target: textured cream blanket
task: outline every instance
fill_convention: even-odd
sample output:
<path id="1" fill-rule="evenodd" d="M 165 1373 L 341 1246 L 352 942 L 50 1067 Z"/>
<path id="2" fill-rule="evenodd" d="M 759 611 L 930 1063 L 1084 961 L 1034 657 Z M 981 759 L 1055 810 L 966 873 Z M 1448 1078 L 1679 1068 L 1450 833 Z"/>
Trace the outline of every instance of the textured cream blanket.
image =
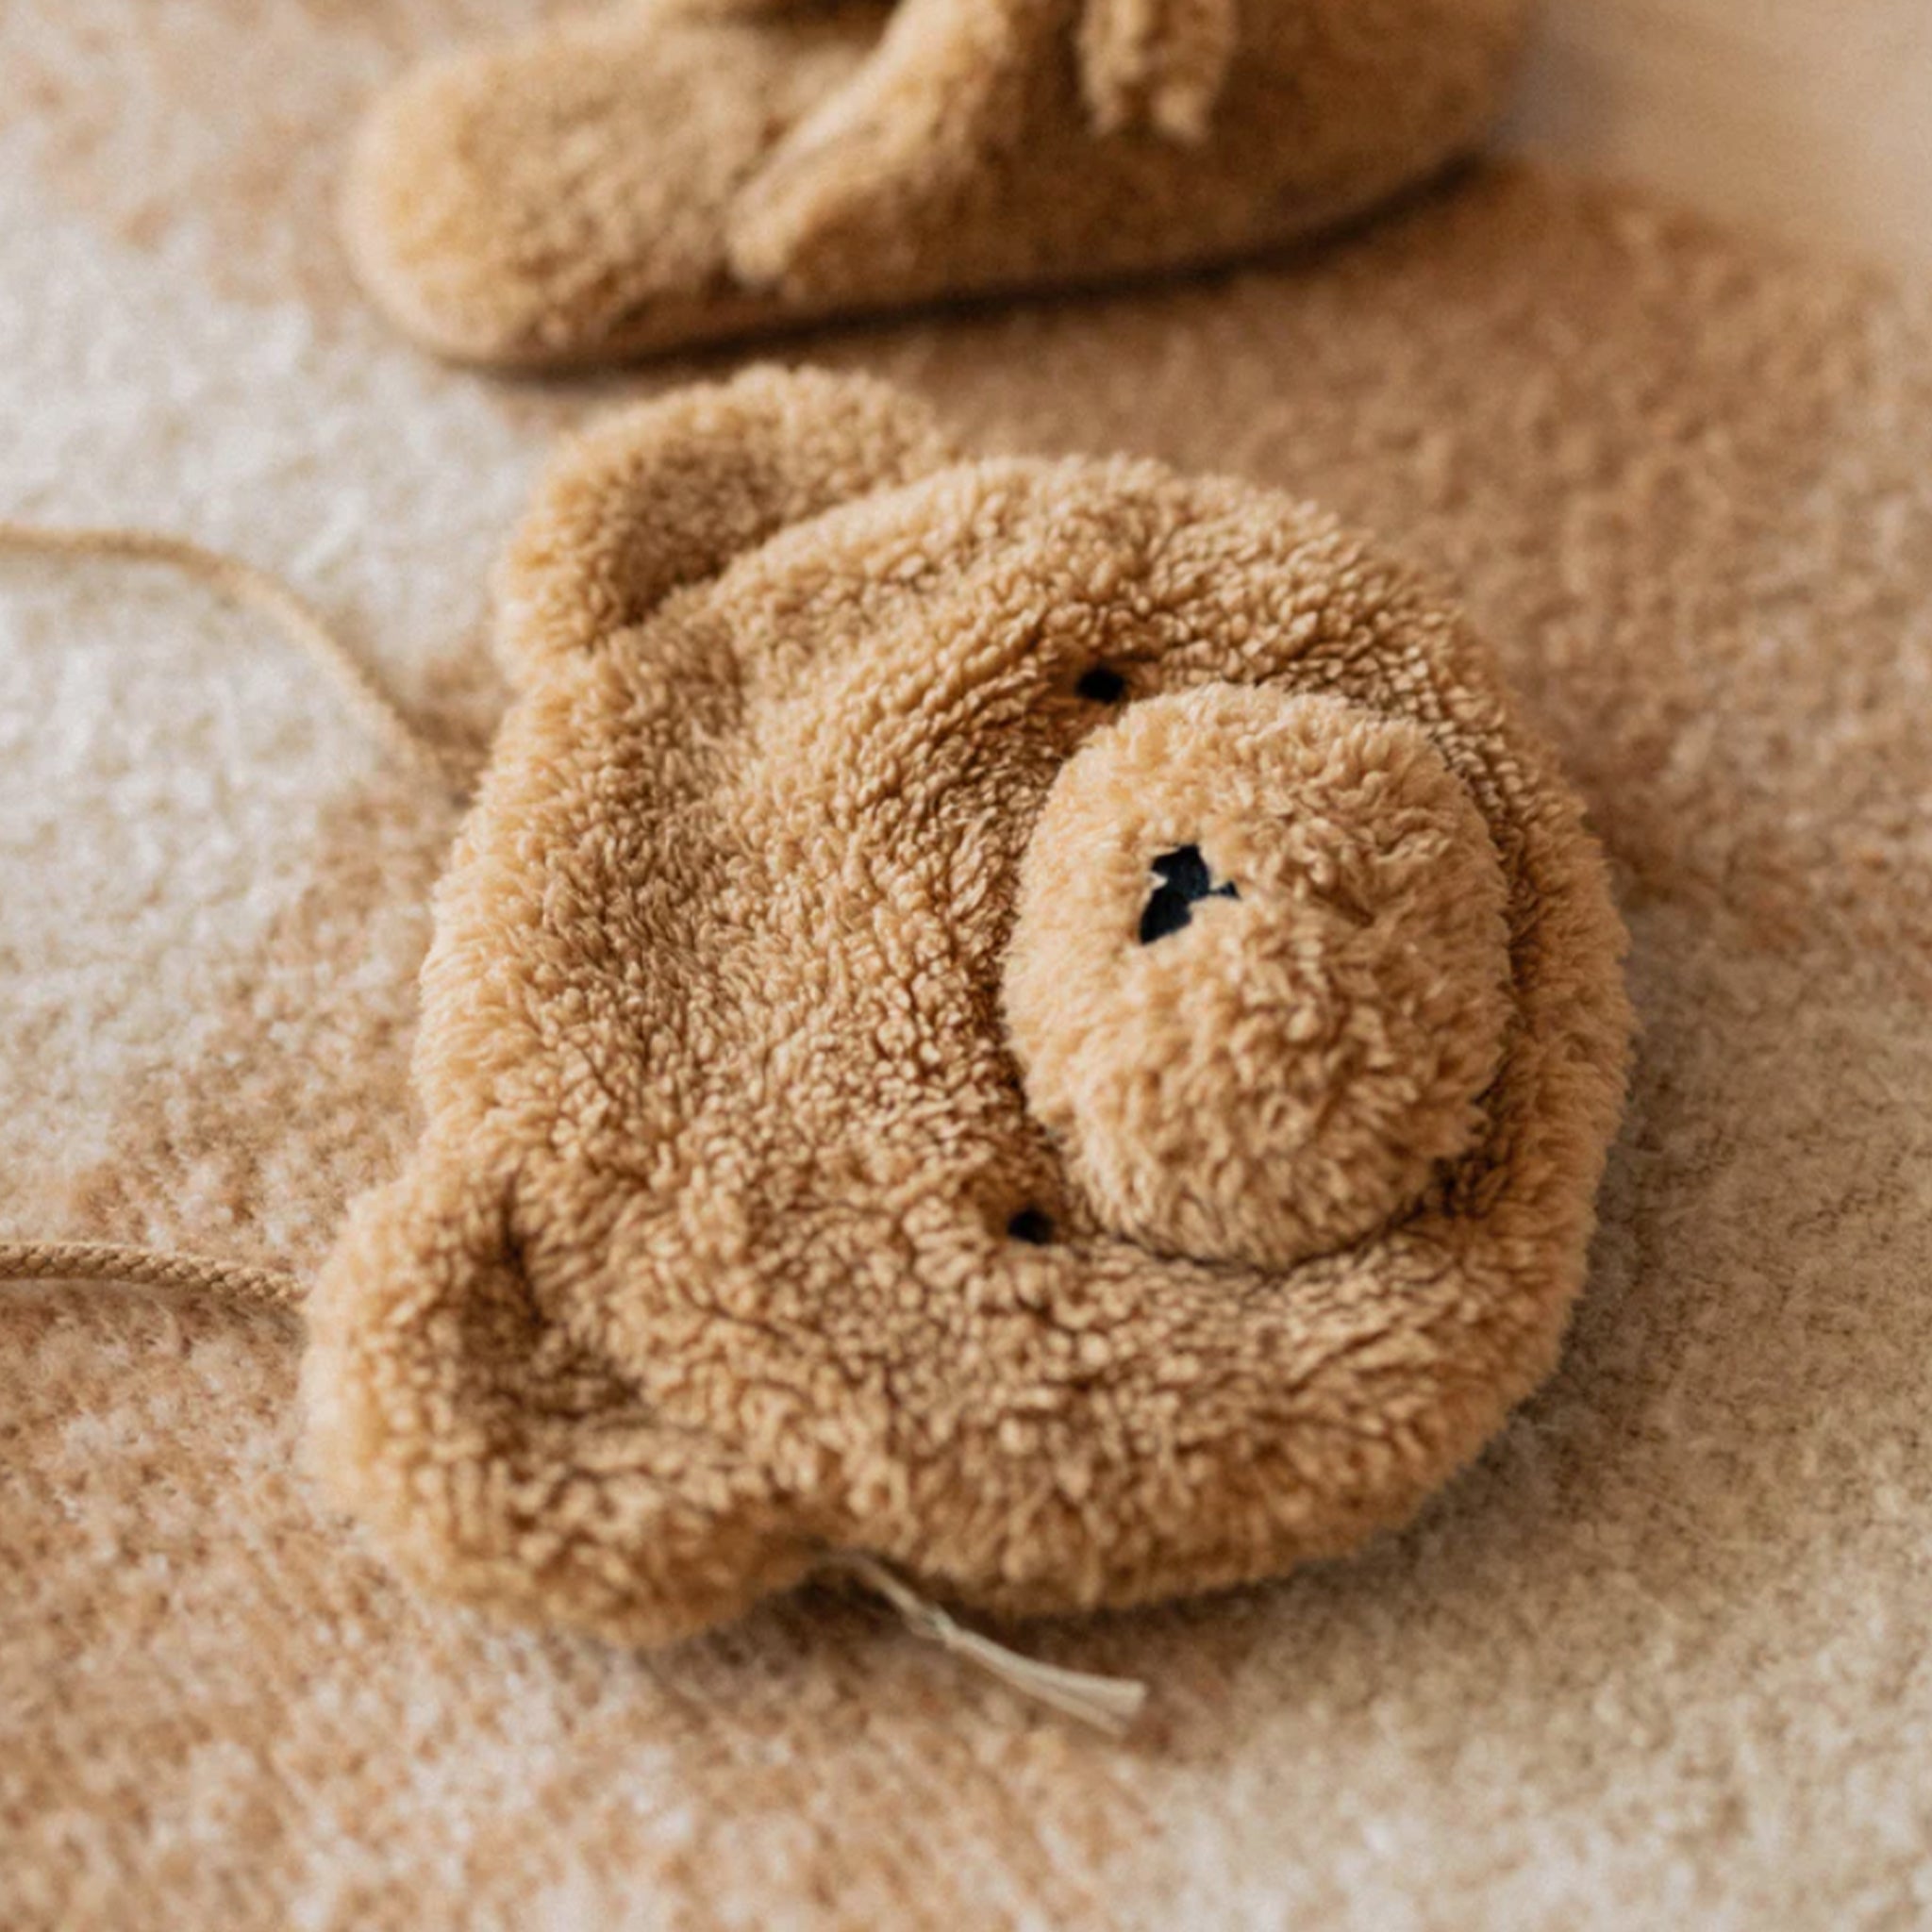
<path id="1" fill-rule="evenodd" d="M 76 1288 L 6 1291 L 0 1315 L 0 1915 L 6 1926 L 1311 1925 L 1908 1926 L 1932 1912 L 1932 303 L 1783 259 L 1639 204 L 1500 172 L 1470 178 L 1350 242 L 1184 289 L 824 335 L 810 354 L 925 392 L 982 448 L 1133 450 L 1318 494 L 1457 587 L 1584 790 L 1617 865 L 1645 1033 L 1589 1291 L 1559 1377 L 1416 1528 L 1357 1560 L 1228 1600 L 1025 1634 L 1043 1656 L 1155 1681 L 1154 1717 L 1125 1747 L 1073 1731 L 915 1642 L 869 1603 L 812 1592 L 657 1658 L 497 1631 L 409 1598 L 314 1500 L 291 1463 L 294 1346 L 274 1320 Z M 409 1138 L 404 1078 L 426 896 L 453 825 L 267 628 L 142 573 L 9 562 L 0 569 L 0 1214 L 7 1228 L 150 1241 L 308 1268 L 352 1191 L 392 1170 Z M 290 573 L 425 710 L 480 734 L 498 702 L 477 647 L 485 574 L 551 436 L 604 399 L 677 377 L 536 390 L 440 372 L 391 340 L 348 291 L 326 208 L 346 114 L 405 55 L 528 8 L 485 0 L 29 4 L 0 13 L 0 507 L 55 521 L 160 523 Z"/>

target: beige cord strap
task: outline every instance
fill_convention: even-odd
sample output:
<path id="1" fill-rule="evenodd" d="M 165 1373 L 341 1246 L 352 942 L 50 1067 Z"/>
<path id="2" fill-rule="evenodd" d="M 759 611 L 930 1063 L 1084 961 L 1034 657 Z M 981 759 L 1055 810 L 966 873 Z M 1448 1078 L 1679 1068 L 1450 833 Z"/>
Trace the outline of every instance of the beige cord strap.
<path id="1" fill-rule="evenodd" d="M 119 559 L 173 567 L 242 607 L 258 610 L 331 675 L 358 716 L 393 754 L 441 788 L 467 789 L 470 774 L 457 755 L 415 726 L 315 612 L 280 580 L 242 561 L 169 534 L 136 529 L 40 526 L 0 518 L 0 550 L 52 557 Z M 303 1286 L 291 1275 L 233 1262 L 111 1243 L 0 1240 L 0 1281 L 86 1280 L 231 1294 L 239 1299 L 286 1307 L 298 1307 Z"/>
<path id="2" fill-rule="evenodd" d="M 281 580 L 241 560 L 170 534 L 118 527 L 45 527 L 0 518 L 0 549 L 47 556 L 117 559 L 163 565 L 179 571 L 239 606 L 260 612 L 331 675 L 350 706 L 382 745 L 441 787 L 460 794 L 468 791 L 474 775 L 469 760 L 454 748 L 441 743 L 411 722 L 316 612 Z"/>
<path id="3" fill-rule="evenodd" d="M 244 1301 L 289 1308 L 299 1307 L 304 1286 L 295 1275 L 240 1263 L 115 1243 L 0 1240 L 0 1281 L 107 1281 L 151 1288 L 216 1291 Z"/>
<path id="4" fill-rule="evenodd" d="M 1129 1731 L 1145 1704 L 1149 1689 L 1143 1682 L 1072 1670 L 1028 1657 L 958 1624 L 948 1613 L 912 1590 L 886 1565 L 858 1552 L 830 1552 L 822 1566 L 827 1571 L 848 1573 L 885 1600 L 897 1611 L 914 1634 L 947 1650 L 1023 1694 L 1116 1738 Z"/>

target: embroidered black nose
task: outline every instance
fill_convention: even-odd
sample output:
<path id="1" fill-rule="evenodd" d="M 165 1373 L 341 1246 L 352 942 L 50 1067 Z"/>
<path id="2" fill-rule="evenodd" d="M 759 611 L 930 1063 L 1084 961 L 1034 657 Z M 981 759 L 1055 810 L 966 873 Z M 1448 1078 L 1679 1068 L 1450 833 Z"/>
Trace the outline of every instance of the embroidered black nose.
<path id="1" fill-rule="evenodd" d="M 1161 881 L 1150 897 L 1140 923 L 1139 940 L 1143 946 L 1181 929 L 1192 922 L 1191 904 L 1208 897 L 1240 898 L 1233 883 L 1212 884 L 1211 874 L 1198 846 L 1191 844 L 1157 857 L 1151 869 Z"/>

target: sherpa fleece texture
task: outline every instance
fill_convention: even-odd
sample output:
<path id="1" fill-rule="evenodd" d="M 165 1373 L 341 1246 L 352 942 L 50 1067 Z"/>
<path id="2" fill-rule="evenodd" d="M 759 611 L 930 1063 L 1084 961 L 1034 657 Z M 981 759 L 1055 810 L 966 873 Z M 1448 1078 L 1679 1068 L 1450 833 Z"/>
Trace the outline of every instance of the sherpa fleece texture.
<path id="1" fill-rule="evenodd" d="M 1124 1604 L 1260 1577 L 1404 1518 L 1479 1445 L 1548 1367 L 1582 1270 L 1596 1182 L 1619 1110 L 1627 1029 L 1615 913 L 1574 802 L 1511 713 L 1488 652 L 1460 618 L 1322 514 L 1260 489 L 1129 460 L 956 460 L 924 408 L 874 381 L 764 370 L 622 413 L 572 447 L 551 474 L 502 574 L 502 657 L 519 693 L 438 897 L 414 1072 L 429 1126 L 404 1176 L 360 1204 L 315 1293 L 307 1392 L 320 1468 L 405 1568 L 431 1587 L 522 1615 L 654 1643 L 737 1613 L 843 1546 L 883 1556 L 943 1596 L 1015 1612 Z"/>
<path id="2" fill-rule="evenodd" d="M 833 312 L 942 296 L 1105 278 L 1225 258 L 1300 236 L 1369 207 L 1472 145 L 1492 114 L 1519 45 L 1526 0 L 636 0 L 426 66 L 377 105 L 356 149 L 345 199 L 345 236 L 366 288 L 405 330 L 444 356 L 497 365 L 570 364 L 637 354 Z"/>

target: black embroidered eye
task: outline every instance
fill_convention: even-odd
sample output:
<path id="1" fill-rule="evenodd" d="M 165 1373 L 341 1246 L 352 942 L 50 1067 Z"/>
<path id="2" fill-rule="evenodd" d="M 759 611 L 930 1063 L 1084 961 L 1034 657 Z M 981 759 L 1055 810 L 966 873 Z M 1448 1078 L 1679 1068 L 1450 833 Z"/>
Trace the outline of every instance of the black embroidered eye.
<path id="1" fill-rule="evenodd" d="M 1095 666 L 1082 675 L 1075 688 L 1078 696 L 1093 702 L 1110 705 L 1120 703 L 1126 693 L 1125 680 L 1119 673 L 1106 666 Z"/>
<path id="2" fill-rule="evenodd" d="M 1153 860 L 1152 871 L 1162 881 L 1150 897 L 1140 923 L 1139 939 L 1143 946 L 1179 930 L 1192 922 L 1191 905 L 1208 897 L 1240 898 L 1238 889 L 1230 882 L 1217 886 L 1211 883 L 1211 873 L 1198 846 L 1191 844 L 1161 855 Z"/>
<path id="3" fill-rule="evenodd" d="M 1050 1217 L 1036 1207 L 1028 1207 L 1014 1215 L 1009 1223 L 1008 1231 L 1010 1237 L 1036 1246 L 1050 1243 L 1054 1236 L 1054 1224 Z"/>

